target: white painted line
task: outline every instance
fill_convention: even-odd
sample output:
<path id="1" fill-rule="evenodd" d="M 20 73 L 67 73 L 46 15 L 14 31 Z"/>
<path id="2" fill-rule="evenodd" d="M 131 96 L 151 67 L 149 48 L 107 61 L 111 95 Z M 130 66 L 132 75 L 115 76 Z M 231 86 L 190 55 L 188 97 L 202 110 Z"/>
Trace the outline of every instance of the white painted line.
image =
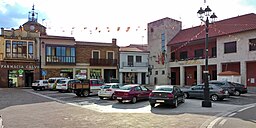
<path id="1" fill-rule="evenodd" d="M 222 119 L 222 117 L 219 117 L 217 118 L 210 123 L 207 127 L 208 128 L 213 128 L 213 127 L 218 121 Z"/>
<path id="2" fill-rule="evenodd" d="M 227 116 L 230 117 L 231 117 L 237 114 L 238 113 L 233 113 L 229 115 Z"/>
<path id="3" fill-rule="evenodd" d="M 250 106 L 249 106 L 245 108 L 238 110 L 238 112 L 241 112 L 245 110 L 256 106 L 254 105 Z"/>
<path id="4" fill-rule="evenodd" d="M 227 120 L 228 119 L 224 119 L 218 124 L 221 126 L 223 126 Z"/>

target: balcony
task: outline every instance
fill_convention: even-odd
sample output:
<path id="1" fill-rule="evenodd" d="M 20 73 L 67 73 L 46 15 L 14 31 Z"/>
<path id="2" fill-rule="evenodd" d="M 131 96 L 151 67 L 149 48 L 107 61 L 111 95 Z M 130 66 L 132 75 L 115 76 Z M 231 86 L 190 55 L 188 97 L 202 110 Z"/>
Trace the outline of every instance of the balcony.
<path id="1" fill-rule="evenodd" d="M 135 63 L 131 62 L 122 62 L 120 66 L 121 68 L 124 67 L 148 67 L 148 62 Z"/>
<path id="2" fill-rule="evenodd" d="M 91 58 L 90 61 L 90 66 L 117 66 L 117 59 L 95 59 Z"/>
<path id="3" fill-rule="evenodd" d="M 55 56 L 47 55 L 46 58 L 46 64 L 50 64 L 57 65 L 57 64 L 62 65 L 75 65 L 76 61 L 75 60 L 75 56 Z"/>
<path id="4" fill-rule="evenodd" d="M 170 63 L 171 62 L 183 61 L 192 60 L 205 59 L 205 56 L 190 56 L 186 58 L 174 58 L 176 59 L 172 58 L 170 59 Z M 208 56 L 209 60 L 211 58 L 216 58 L 216 55 L 212 55 L 214 56 Z"/>

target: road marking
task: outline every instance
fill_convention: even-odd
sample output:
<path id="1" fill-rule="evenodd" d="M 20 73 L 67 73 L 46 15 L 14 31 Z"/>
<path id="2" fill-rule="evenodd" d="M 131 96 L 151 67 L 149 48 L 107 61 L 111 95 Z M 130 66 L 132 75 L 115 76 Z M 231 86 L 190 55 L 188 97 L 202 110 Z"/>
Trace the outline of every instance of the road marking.
<path id="1" fill-rule="evenodd" d="M 230 117 L 231 117 L 237 114 L 238 113 L 233 113 L 229 115 L 227 116 Z"/>
<path id="2" fill-rule="evenodd" d="M 224 124 L 227 120 L 228 119 L 224 119 L 218 124 L 221 126 L 225 125 Z"/>
<path id="3" fill-rule="evenodd" d="M 210 123 L 207 127 L 208 128 L 213 128 L 213 127 L 215 124 L 216 123 L 223 118 L 221 117 L 219 117 L 217 118 Z"/>
<path id="4" fill-rule="evenodd" d="M 241 112 L 245 110 L 256 106 L 254 105 L 250 105 L 252 106 L 249 106 L 245 108 L 239 110 L 236 112 Z"/>

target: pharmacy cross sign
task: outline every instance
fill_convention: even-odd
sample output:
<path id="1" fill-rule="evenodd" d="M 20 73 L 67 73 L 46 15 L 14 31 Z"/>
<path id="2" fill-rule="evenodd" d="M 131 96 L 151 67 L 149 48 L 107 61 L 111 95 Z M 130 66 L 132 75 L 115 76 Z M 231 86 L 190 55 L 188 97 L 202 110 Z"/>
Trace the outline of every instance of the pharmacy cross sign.
<path id="1" fill-rule="evenodd" d="M 25 70 L 19 69 L 18 71 L 19 75 L 22 75 L 24 71 Z"/>

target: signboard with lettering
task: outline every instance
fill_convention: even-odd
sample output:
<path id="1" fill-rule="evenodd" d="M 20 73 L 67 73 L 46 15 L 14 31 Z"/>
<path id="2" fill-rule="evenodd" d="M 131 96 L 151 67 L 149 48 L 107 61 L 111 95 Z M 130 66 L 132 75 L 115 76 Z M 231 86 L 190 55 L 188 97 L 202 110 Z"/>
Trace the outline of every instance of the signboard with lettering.
<path id="1" fill-rule="evenodd" d="M 39 68 L 39 66 L 31 65 L 14 65 L 2 64 L 4 65 L 0 65 L 0 68 L 4 68 L 9 69 L 7 68 L 18 69 L 25 69 L 23 68 L 30 69 L 35 69 Z"/>

